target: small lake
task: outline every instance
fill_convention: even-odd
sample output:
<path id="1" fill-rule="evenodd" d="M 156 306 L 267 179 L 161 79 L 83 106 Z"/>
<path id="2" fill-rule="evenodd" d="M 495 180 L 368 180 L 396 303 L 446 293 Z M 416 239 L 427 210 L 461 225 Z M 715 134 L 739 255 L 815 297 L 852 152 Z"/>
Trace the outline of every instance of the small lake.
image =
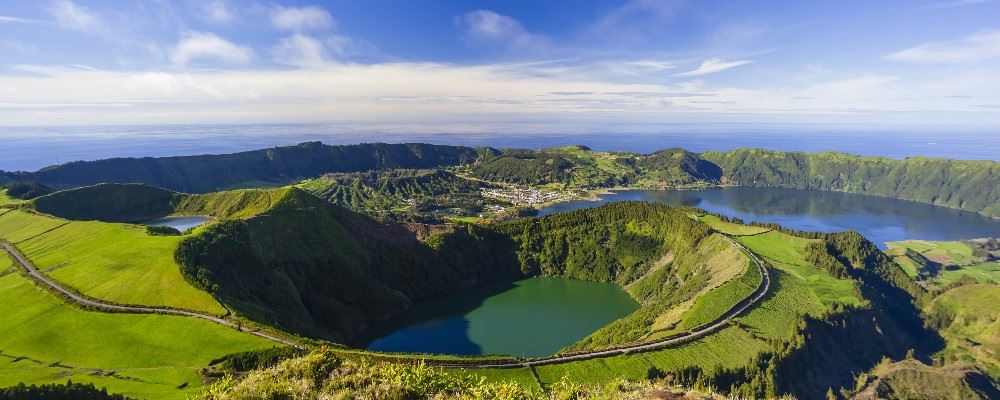
<path id="1" fill-rule="evenodd" d="M 844 193 L 774 188 L 733 187 L 718 189 L 699 190 L 617 191 L 600 197 L 601 201 L 575 201 L 557 204 L 540 210 L 541 215 L 597 206 L 612 201 L 635 200 L 696 207 L 712 212 L 749 221 L 776 223 L 789 228 L 806 231 L 833 232 L 851 230 L 857 231 L 884 249 L 884 242 L 914 239 L 935 240 L 957 240 L 993 236 L 1000 236 L 1000 221 L 984 217 L 979 214 L 904 200 Z"/>
<path id="2" fill-rule="evenodd" d="M 144 222 L 143 225 L 154 226 L 166 226 L 176 229 L 181 232 L 185 232 L 189 229 L 197 227 L 204 224 L 211 219 L 207 217 L 195 216 L 173 216 L 169 217 L 165 217 L 154 220 Z"/>
<path id="3" fill-rule="evenodd" d="M 555 277 L 535 277 L 519 281 L 484 285 L 450 296 L 418 302 L 402 316 L 375 328 L 359 341 L 365 348 L 378 351 L 435 353 L 461 355 L 476 355 L 499 354 L 537 357 L 549 355 L 580 340 L 607 324 L 630 313 L 638 308 L 638 304 L 615 284 L 591 282 Z"/>

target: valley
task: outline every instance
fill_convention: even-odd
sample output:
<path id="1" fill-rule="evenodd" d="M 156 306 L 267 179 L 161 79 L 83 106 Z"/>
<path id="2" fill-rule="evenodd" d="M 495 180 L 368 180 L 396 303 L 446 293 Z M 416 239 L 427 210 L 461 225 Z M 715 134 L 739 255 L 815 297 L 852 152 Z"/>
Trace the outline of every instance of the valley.
<path id="1" fill-rule="evenodd" d="M 514 385 L 525 395 L 564 390 L 567 382 L 596 389 L 622 379 L 745 397 L 853 395 L 860 373 L 902 389 L 913 382 L 898 379 L 900 369 L 946 374 L 944 367 L 973 365 L 968 379 L 998 380 L 992 324 L 996 309 L 970 310 L 966 299 L 981 297 L 987 304 L 997 283 L 993 241 L 976 239 L 999 231 L 990 201 L 953 203 L 980 215 L 943 208 L 908 185 L 934 185 L 918 168 L 953 168 L 959 183 L 971 181 L 967 195 L 991 199 L 995 190 L 977 183 L 991 175 L 964 175 L 975 162 L 884 160 L 832 154 L 692 153 L 673 148 L 648 155 L 595 152 L 580 146 L 533 151 L 424 145 L 301 146 L 266 150 L 266 165 L 231 175 L 198 173 L 201 164 L 235 172 L 262 153 L 76 163 L 38 173 L 3 174 L 10 179 L 38 178 L 39 195 L 0 203 L 0 237 L 11 256 L 2 267 L 0 295 L 28 336 L 0 334 L 0 356 L 11 358 L 11 382 L 58 383 L 68 378 L 141 398 L 179 398 L 206 390 L 222 392 L 252 383 L 219 378 L 224 371 L 246 373 L 224 361 L 229 353 L 255 361 L 276 346 L 298 346 L 313 351 L 303 360 L 318 369 L 329 363 L 375 363 L 370 374 L 401 366 L 393 374 L 426 373 L 469 390 L 496 390 L 499 385 Z M 875 186 L 825 180 L 813 170 L 865 164 L 872 183 L 882 174 L 913 176 L 890 193 Z M 59 342 L 116 348 L 97 357 L 84 348 L 45 347 L 58 325 L 29 325 L 39 319 L 79 324 Z M 607 294 L 576 311 L 542 295 L 562 296 L 569 284 L 580 285 L 581 302 L 602 284 Z M 128 353 L 114 335 L 128 336 L 164 353 Z M 517 302 L 504 301 L 512 287 L 549 282 Z M 137 169 L 119 170 L 117 164 L 166 168 L 177 175 L 136 175 Z M 582 326 L 580 316 L 598 306 L 608 313 Z M 552 330 L 560 332 L 530 348 L 517 345 Z M 256 368 L 273 367 L 282 356 L 253 362 Z M 806 171 L 772 173 L 789 168 L 788 157 Z M 112 334 L 88 340 L 105 323 Z M 943 228 L 929 234 L 911 227 L 928 225 Z M 842 337 L 852 338 L 840 351 L 830 351 Z M 990 385 L 961 388 L 990 394 Z M 139 333 L 151 324 L 160 326 L 156 333 Z M 209 341 L 213 350 L 193 355 Z M 259 186 L 254 188 L 220 190 L 224 186 Z M 417 371 L 401 367 L 420 360 Z M 23 307 L 20 300 L 49 306 Z M 464 380 L 482 378 L 481 387 Z M 608 188 L 645 189 L 607 192 Z"/>

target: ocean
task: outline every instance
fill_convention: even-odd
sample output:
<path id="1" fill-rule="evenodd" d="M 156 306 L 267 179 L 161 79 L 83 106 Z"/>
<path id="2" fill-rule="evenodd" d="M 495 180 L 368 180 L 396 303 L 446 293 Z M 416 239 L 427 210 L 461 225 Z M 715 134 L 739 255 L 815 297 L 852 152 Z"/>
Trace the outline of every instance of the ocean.
<path id="1" fill-rule="evenodd" d="M 585 145 L 595 150 L 646 153 L 669 147 L 678 147 L 697 152 L 750 147 L 792 151 L 837 151 L 869 156 L 882 156 L 898 159 L 913 156 L 1000 161 L 1000 133 L 982 130 L 957 132 L 943 129 L 908 131 L 896 129 L 859 129 L 789 126 L 772 127 L 721 125 L 687 125 L 667 126 L 659 133 L 459 133 L 349 132 L 331 125 L 159 125 L 155 126 L 19 127 L 0 127 L 0 171 L 33 171 L 47 166 L 79 160 L 92 160 L 116 157 L 151 157 L 226 153 L 297 144 L 306 141 L 321 141 L 328 144 L 348 144 L 364 142 L 385 142 L 392 143 L 419 142 L 456 145 L 535 149 L 554 146 Z"/>

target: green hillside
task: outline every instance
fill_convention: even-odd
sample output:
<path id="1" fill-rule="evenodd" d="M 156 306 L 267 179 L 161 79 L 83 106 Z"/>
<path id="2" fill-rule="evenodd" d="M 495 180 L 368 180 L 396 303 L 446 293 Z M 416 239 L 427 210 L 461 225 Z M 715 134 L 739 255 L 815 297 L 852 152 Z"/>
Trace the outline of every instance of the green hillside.
<path id="1" fill-rule="evenodd" d="M 220 222 L 181 242 L 176 256 L 189 280 L 219 296 L 229 306 L 252 319 L 295 332 L 341 340 L 355 336 L 373 322 L 385 319 L 404 310 L 413 299 L 450 293 L 477 283 L 503 278 L 510 279 L 521 274 L 513 260 L 503 260 L 501 250 L 469 242 L 478 235 L 491 235 L 472 225 L 426 243 L 417 241 L 414 234 L 395 224 L 382 224 L 330 204 L 300 189 L 287 189 L 273 207 L 255 218 Z"/>
<path id="2" fill-rule="evenodd" d="M 88 221 L 95 220 L 110 222 L 136 222 L 153 219 L 168 215 L 175 211 L 176 203 L 181 199 L 182 195 L 166 190 L 139 184 L 100 184 L 96 185 L 60 191 L 34 199 L 33 204 L 38 211 L 65 219 Z"/>
<path id="3" fill-rule="evenodd" d="M 983 239 L 943 242 L 916 240 L 886 243 L 890 249 L 886 252 L 898 263 L 905 268 L 910 275 L 925 287 L 939 291 L 968 282 L 987 283 L 1000 283 L 1000 243 L 995 239 Z"/>
<path id="4" fill-rule="evenodd" d="M 123 393 L 133 398 L 183 399 L 188 395 L 200 393 L 203 382 L 197 371 L 214 359 L 229 353 L 271 347 L 271 342 L 205 321 L 183 317 L 152 315 L 109 314 L 82 310 L 64 303 L 54 295 L 41 290 L 19 273 L 0 275 L 0 313 L 5 317 L 0 327 L 0 388 L 23 382 L 27 384 L 64 383 L 68 380 L 105 387 L 113 393 Z M 0 260 L 0 272 L 11 266 L 11 261 L 4 255 Z"/>
<path id="5" fill-rule="evenodd" d="M 595 151 L 579 146 L 534 150 L 474 148 L 422 144 L 366 144 L 331 146 L 313 142 L 298 145 L 222 155 L 129 159 L 124 158 L 62 164 L 33 172 L 0 172 L 3 181 L 31 181 L 58 188 L 87 186 L 99 183 L 141 183 L 179 192 L 200 193 L 244 187 L 265 187 L 282 186 L 328 174 L 405 169 L 453 168 L 485 181 L 550 189 L 589 189 L 625 186 L 654 188 L 722 185 L 734 185 L 840 191 L 897 198 L 962 209 L 1000 218 L 1000 163 L 989 161 L 967 161 L 914 157 L 902 160 L 835 153 L 811 153 L 745 149 L 697 154 L 678 149 L 664 149 L 648 155 Z M 337 187 L 320 182 L 309 188 L 323 197 L 364 207 L 385 204 L 381 187 L 371 190 Z"/>
<path id="6" fill-rule="evenodd" d="M 728 152 L 705 152 L 700 157 L 717 165 L 722 169 L 724 182 L 738 185 L 764 187 L 787 187 L 791 188 L 840 191 L 897 198 L 962 209 L 1000 218 L 1000 163 L 991 161 L 965 161 L 916 157 L 899 160 L 877 157 L 865 157 L 839 153 L 816 153 L 786 152 L 756 149 L 739 149 Z"/>
<path id="7" fill-rule="evenodd" d="M 389 170 L 358 173 L 348 173 L 328 174 L 319 178 L 303 181 L 299 187 L 334 204 L 362 213 L 384 219 L 389 218 L 399 220 L 415 219 L 432 220 L 440 220 L 439 216 L 452 214 L 451 209 L 460 209 L 462 213 L 480 213 L 489 205 L 501 203 L 482 196 L 480 189 L 495 186 L 481 181 L 462 178 L 449 171 L 439 170 Z"/>
<path id="8" fill-rule="evenodd" d="M 196 288 L 184 280 L 178 264 L 173 260 L 173 254 L 182 236 L 152 236 L 141 226 L 90 221 L 71 221 L 35 214 L 27 211 L 15 210 L 0 215 L 0 239 L 12 243 L 33 262 L 37 268 L 56 280 L 86 295 L 119 303 L 174 307 L 222 315 L 226 310 L 208 294 Z"/>
<path id="9" fill-rule="evenodd" d="M 939 356 L 950 362 L 966 362 L 981 366 L 994 379 L 1000 381 L 1000 310 L 996 306 L 1000 301 L 1000 284 L 972 284 L 957 287 L 946 291 L 925 307 L 929 322 L 941 331 L 948 344 L 947 349 Z"/>
<path id="10" fill-rule="evenodd" d="M 154 158 L 119 158 L 94 161 L 79 161 L 48 167 L 32 173 L 6 173 L 7 179 L 34 181 L 61 188 L 93 185 L 99 183 L 141 183 L 179 192 L 198 193 L 250 186 L 279 186 L 333 172 L 352 172 L 396 168 L 429 168 L 470 163 L 476 160 L 480 154 L 473 148 L 423 144 L 367 144 L 328 146 L 314 141 L 297 145 L 229 154 Z"/>

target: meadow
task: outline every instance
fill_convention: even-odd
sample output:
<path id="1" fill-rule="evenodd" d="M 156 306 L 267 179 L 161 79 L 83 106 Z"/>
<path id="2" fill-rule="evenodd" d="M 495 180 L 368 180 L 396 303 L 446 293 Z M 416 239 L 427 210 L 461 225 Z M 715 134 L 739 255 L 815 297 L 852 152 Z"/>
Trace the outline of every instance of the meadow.
<path id="1" fill-rule="evenodd" d="M 114 314 L 86 311 L 65 303 L 55 296 L 38 288 L 22 274 L 15 272 L 0 276 L 0 315 L 4 315 L 4 323 L 0 325 L 0 387 L 23 383 L 30 384 L 75 382 L 88 383 L 137 398 L 182 399 L 201 390 L 202 379 L 196 371 L 214 359 L 230 353 L 272 347 L 271 342 L 205 321 L 192 318 L 158 315 Z M 0 271 L 7 269 L 12 263 L 6 256 L 0 259 Z"/>
<path id="2" fill-rule="evenodd" d="M 946 288 L 964 277 L 968 277 L 980 283 L 1000 283 L 1000 261 L 990 261 L 985 257 L 974 255 L 974 249 L 969 243 L 960 241 L 941 242 L 918 240 L 908 240 L 910 241 L 891 242 L 887 244 L 889 248 L 887 252 L 910 276 L 919 279 L 926 279 L 925 284 L 932 288 Z M 932 268 L 926 264 L 937 264 L 940 268 Z M 928 275 L 930 268 L 935 270 L 929 277 L 920 275 Z M 906 253 L 909 251 L 919 253 L 919 256 Z"/>
<path id="3" fill-rule="evenodd" d="M 183 236 L 151 236 L 143 226 L 91 221 L 70 221 L 17 210 L 0 215 L 0 238 L 16 245 L 39 269 L 60 282 L 88 296 L 116 303 L 173 307 L 221 315 L 226 311 L 211 295 L 194 287 L 184 280 L 172 254 Z"/>
<path id="4" fill-rule="evenodd" d="M 942 327 L 941 331 L 948 344 L 941 356 L 948 360 L 974 363 L 985 368 L 986 372 L 995 379 L 1000 379 L 1000 314 L 995 307 L 984 306 L 1000 304 L 1000 285 L 992 284 L 972 284 L 958 287 L 947 291 L 940 295 L 925 308 L 929 314 L 948 314 L 950 320 Z"/>

